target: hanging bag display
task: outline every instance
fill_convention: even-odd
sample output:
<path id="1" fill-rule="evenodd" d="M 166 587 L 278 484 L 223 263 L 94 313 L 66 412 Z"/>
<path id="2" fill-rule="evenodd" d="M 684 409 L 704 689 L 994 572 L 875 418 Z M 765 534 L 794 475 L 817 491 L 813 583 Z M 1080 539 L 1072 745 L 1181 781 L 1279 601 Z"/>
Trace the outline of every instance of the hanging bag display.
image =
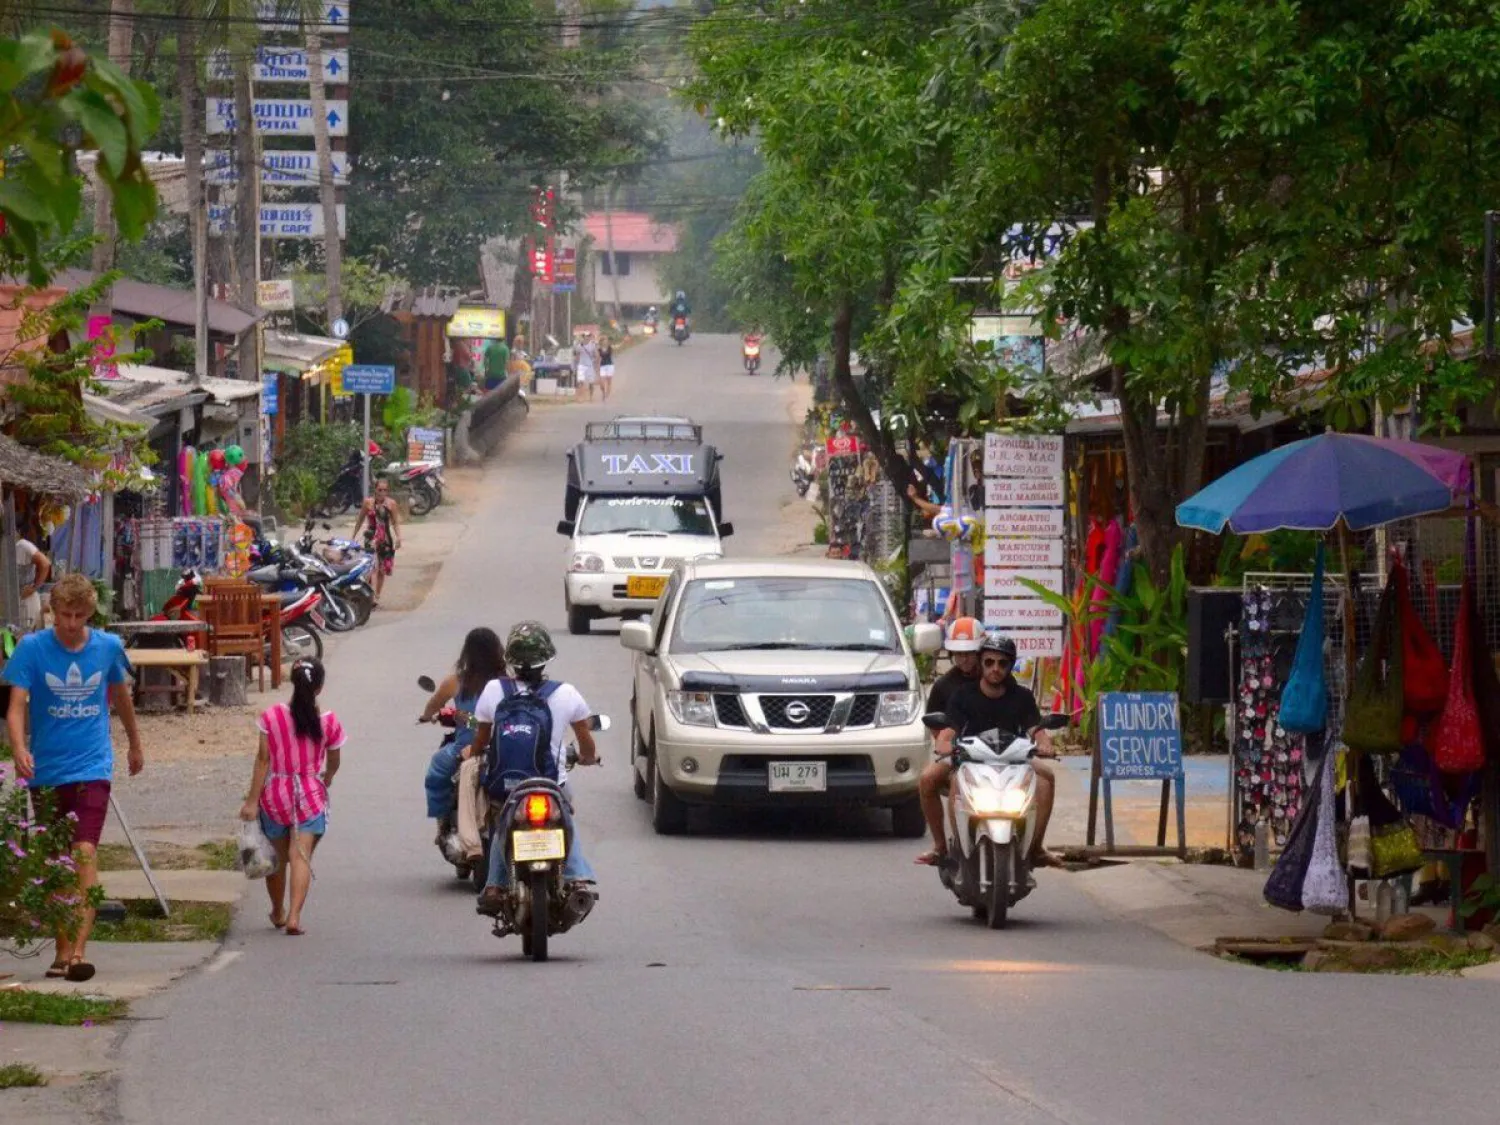
<path id="1" fill-rule="evenodd" d="M 1391 578 L 1396 587 L 1400 625 L 1400 638 L 1403 656 L 1403 693 L 1406 711 L 1411 715 L 1426 716 L 1435 714 L 1443 709 L 1448 693 L 1448 670 L 1439 647 L 1433 640 L 1412 601 L 1408 571 L 1399 557 L 1393 564 Z"/>
<path id="2" fill-rule="evenodd" d="M 1434 763 L 1443 774 L 1466 774 L 1481 770 L 1485 760 L 1483 737 L 1479 715 L 1474 697 L 1471 659 L 1472 581 L 1466 573 L 1461 587 L 1458 618 L 1455 630 L 1452 668 L 1448 680 L 1447 700 L 1430 736 L 1430 747 Z"/>
<path id="3" fill-rule="evenodd" d="M 1335 805 L 1334 754 L 1326 754 L 1318 768 L 1318 811 L 1316 828 L 1308 866 L 1302 886 L 1301 897 L 1304 909 L 1317 913 L 1333 915 L 1348 909 L 1348 893 L 1344 874 L 1339 862 Z"/>
<path id="4" fill-rule="evenodd" d="M 1321 801 L 1309 799 L 1303 802 L 1301 809 L 1289 832 L 1285 846 L 1274 866 L 1263 890 L 1263 896 L 1269 904 L 1289 911 L 1300 912 L 1303 908 L 1302 892 L 1305 879 L 1313 854 Z"/>
<path id="5" fill-rule="evenodd" d="M 1370 645 L 1357 669 L 1346 710 L 1344 741 L 1349 748 L 1362 753 L 1395 754 L 1401 750 L 1401 729 L 1404 706 L 1402 647 L 1396 635 L 1396 607 L 1393 574 L 1382 592 Z"/>
<path id="6" fill-rule="evenodd" d="M 1369 824 L 1370 878 L 1382 879 L 1417 870 L 1424 865 L 1422 849 L 1415 829 L 1386 795 L 1379 783 L 1373 762 L 1367 757 L 1360 757 L 1351 772 L 1351 806 L 1355 816 L 1367 818 Z"/>
<path id="7" fill-rule="evenodd" d="M 1297 644 L 1291 672 L 1282 692 L 1279 709 L 1279 722 L 1283 729 L 1296 733 L 1312 733 L 1323 729 L 1326 724 L 1328 705 L 1328 691 L 1324 671 L 1323 651 L 1325 632 L 1324 605 L 1324 546 L 1320 543 L 1318 547 L 1311 588 Z"/>

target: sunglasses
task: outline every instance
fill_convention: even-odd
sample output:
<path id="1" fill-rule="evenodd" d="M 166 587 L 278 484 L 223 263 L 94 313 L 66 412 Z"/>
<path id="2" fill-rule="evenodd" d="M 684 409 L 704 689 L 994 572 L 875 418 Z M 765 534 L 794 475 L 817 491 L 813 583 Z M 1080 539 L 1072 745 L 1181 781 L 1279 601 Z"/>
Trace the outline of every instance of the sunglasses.
<path id="1" fill-rule="evenodd" d="M 1011 659 L 1004 657 L 990 657 L 981 659 L 981 667 L 988 668 L 1009 669 L 1014 663 Z"/>

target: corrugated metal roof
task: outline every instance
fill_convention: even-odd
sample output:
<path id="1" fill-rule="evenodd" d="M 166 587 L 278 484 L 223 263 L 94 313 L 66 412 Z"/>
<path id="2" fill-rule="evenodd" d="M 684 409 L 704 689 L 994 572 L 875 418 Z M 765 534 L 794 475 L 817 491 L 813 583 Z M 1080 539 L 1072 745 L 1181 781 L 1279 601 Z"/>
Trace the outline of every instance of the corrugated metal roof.
<path id="1" fill-rule="evenodd" d="M 116 282 L 113 291 L 113 304 L 116 313 L 139 319 L 157 319 L 176 326 L 193 326 L 196 320 L 193 291 L 123 279 Z M 208 325 L 211 333 L 237 337 L 269 314 L 257 307 L 248 310 L 235 304 L 210 298 L 208 302 Z M 75 290 L 92 283 L 96 275 L 90 271 L 69 269 L 61 272 L 54 279 L 54 284 Z"/>
<path id="2" fill-rule="evenodd" d="M 298 371 L 303 371 L 332 357 L 346 342 L 331 338 L 289 333 L 275 333 L 269 332 L 265 335 L 264 350 L 268 359 L 272 357 L 287 361 Z"/>

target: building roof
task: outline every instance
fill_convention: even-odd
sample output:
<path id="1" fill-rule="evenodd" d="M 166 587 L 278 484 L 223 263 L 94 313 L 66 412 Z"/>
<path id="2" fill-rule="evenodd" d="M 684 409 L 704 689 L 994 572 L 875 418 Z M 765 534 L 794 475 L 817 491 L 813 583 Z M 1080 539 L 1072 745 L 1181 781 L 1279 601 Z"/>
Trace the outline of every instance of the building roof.
<path id="1" fill-rule="evenodd" d="M 63 497 L 76 497 L 86 495 L 93 490 L 90 477 L 84 470 L 62 459 L 37 452 L 0 433 L 0 483 L 19 487 L 38 494 Z"/>
<path id="2" fill-rule="evenodd" d="M 342 348 L 346 346 L 348 342 L 332 338 L 291 333 L 266 332 L 264 344 L 264 366 L 269 370 L 278 370 L 299 374 L 329 359 Z"/>
<path id="3" fill-rule="evenodd" d="M 260 382 L 209 377 L 195 385 L 189 373 L 147 365 L 122 364 L 117 367 L 118 378 L 101 381 L 108 406 L 157 418 L 181 408 L 207 402 L 232 403 L 260 395 Z"/>
<path id="4" fill-rule="evenodd" d="M 590 213 L 584 217 L 585 234 L 595 243 L 597 249 L 605 249 L 611 241 L 615 252 L 642 253 L 671 253 L 677 250 L 677 229 L 669 224 L 661 224 L 646 213 L 615 211 Z"/>
<path id="5" fill-rule="evenodd" d="M 192 290 L 156 285 L 122 278 L 114 284 L 113 305 L 116 313 L 142 320 L 157 319 L 172 325 L 190 327 L 195 324 L 194 294 Z M 236 304 L 210 298 L 208 302 L 208 326 L 211 333 L 237 338 L 269 314 L 257 307 L 248 310 Z M 54 280 L 56 284 L 74 290 L 92 283 L 96 275 L 90 271 L 69 269 L 61 272 Z"/>

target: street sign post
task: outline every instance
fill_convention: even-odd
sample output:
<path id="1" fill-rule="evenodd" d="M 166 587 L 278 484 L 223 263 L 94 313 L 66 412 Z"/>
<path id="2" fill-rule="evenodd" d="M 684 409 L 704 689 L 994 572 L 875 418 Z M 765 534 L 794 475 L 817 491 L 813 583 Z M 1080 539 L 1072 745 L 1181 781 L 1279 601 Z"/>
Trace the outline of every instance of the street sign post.
<path id="1" fill-rule="evenodd" d="M 1104 800 L 1106 853 L 1122 851 L 1115 846 L 1111 785 L 1116 782 L 1161 780 L 1161 803 L 1156 847 L 1130 847 L 1131 854 L 1186 854 L 1185 809 L 1185 774 L 1183 765 L 1178 696 L 1175 692 L 1151 692 L 1147 693 L 1100 693 L 1096 705 L 1097 742 L 1093 754 L 1087 844 L 1092 848 L 1095 842 L 1099 791 L 1102 783 Z M 1175 782 L 1178 844 L 1174 850 L 1166 847 L 1167 818 Z"/>
<path id="2" fill-rule="evenodd" d="M 264 150 L 259 164 L 262 185 L 297 187 L 316 187 L 320 184 L 315 153 L 311 151 L 291 150 Z M 205 182 L 212 185 L 229 186 L 238 183 L 238 170 L 235 166 L 232 153 L 227 150 L 215 149 L 206 152 Z M 335 186 L 347 186 L 350 166 L 348 153 L 334 152 L 330 154 Z"/>
<path id="3" fill-rule="evenodd" d="M 370 491 L 370 456 L 369 451 L 371 428 L 370 397 L 375 394 L 390 395 L 395 388 L 395 367 L 391 365 L 350 365 L 343 368 L 343 389 L 346 394 L 362 394 L 363 399 L 362 498 L 368 498 Z"/>
<path id="4" fill-rule="evenodd" d="M 311 79 L 310 57 L 306 51 L 298 48 L 263 46 L 256 49 L 256 60 L 253 66 L 253 81 L 261 82 L 309 83 Z M 349 51 L 346 47 L 322 50 L 325 85 L 347 85 L 349 80 Z M 234 77 L 233 60 L 227 50 L 216 50 L 210 57 L 208 67 L 210 78 L 219 81 L 232 81 Z"/>
<path id="5" fill-rule="evenodd" d="M 288 98 L 284 99 L 257 99 L 251 104 L 256 132 L 263 135 L 313 137 L 315 133 L 311 100 L 307 99 Z M 206 110 L 206 132 L 210 135 L 232 134 L 236 129 L 235 106 L 233 98 L 209 98 Z M 348 137 L 349 102 L 344 99 L 330 99 L 325 102 L 329 137 Z"/>

